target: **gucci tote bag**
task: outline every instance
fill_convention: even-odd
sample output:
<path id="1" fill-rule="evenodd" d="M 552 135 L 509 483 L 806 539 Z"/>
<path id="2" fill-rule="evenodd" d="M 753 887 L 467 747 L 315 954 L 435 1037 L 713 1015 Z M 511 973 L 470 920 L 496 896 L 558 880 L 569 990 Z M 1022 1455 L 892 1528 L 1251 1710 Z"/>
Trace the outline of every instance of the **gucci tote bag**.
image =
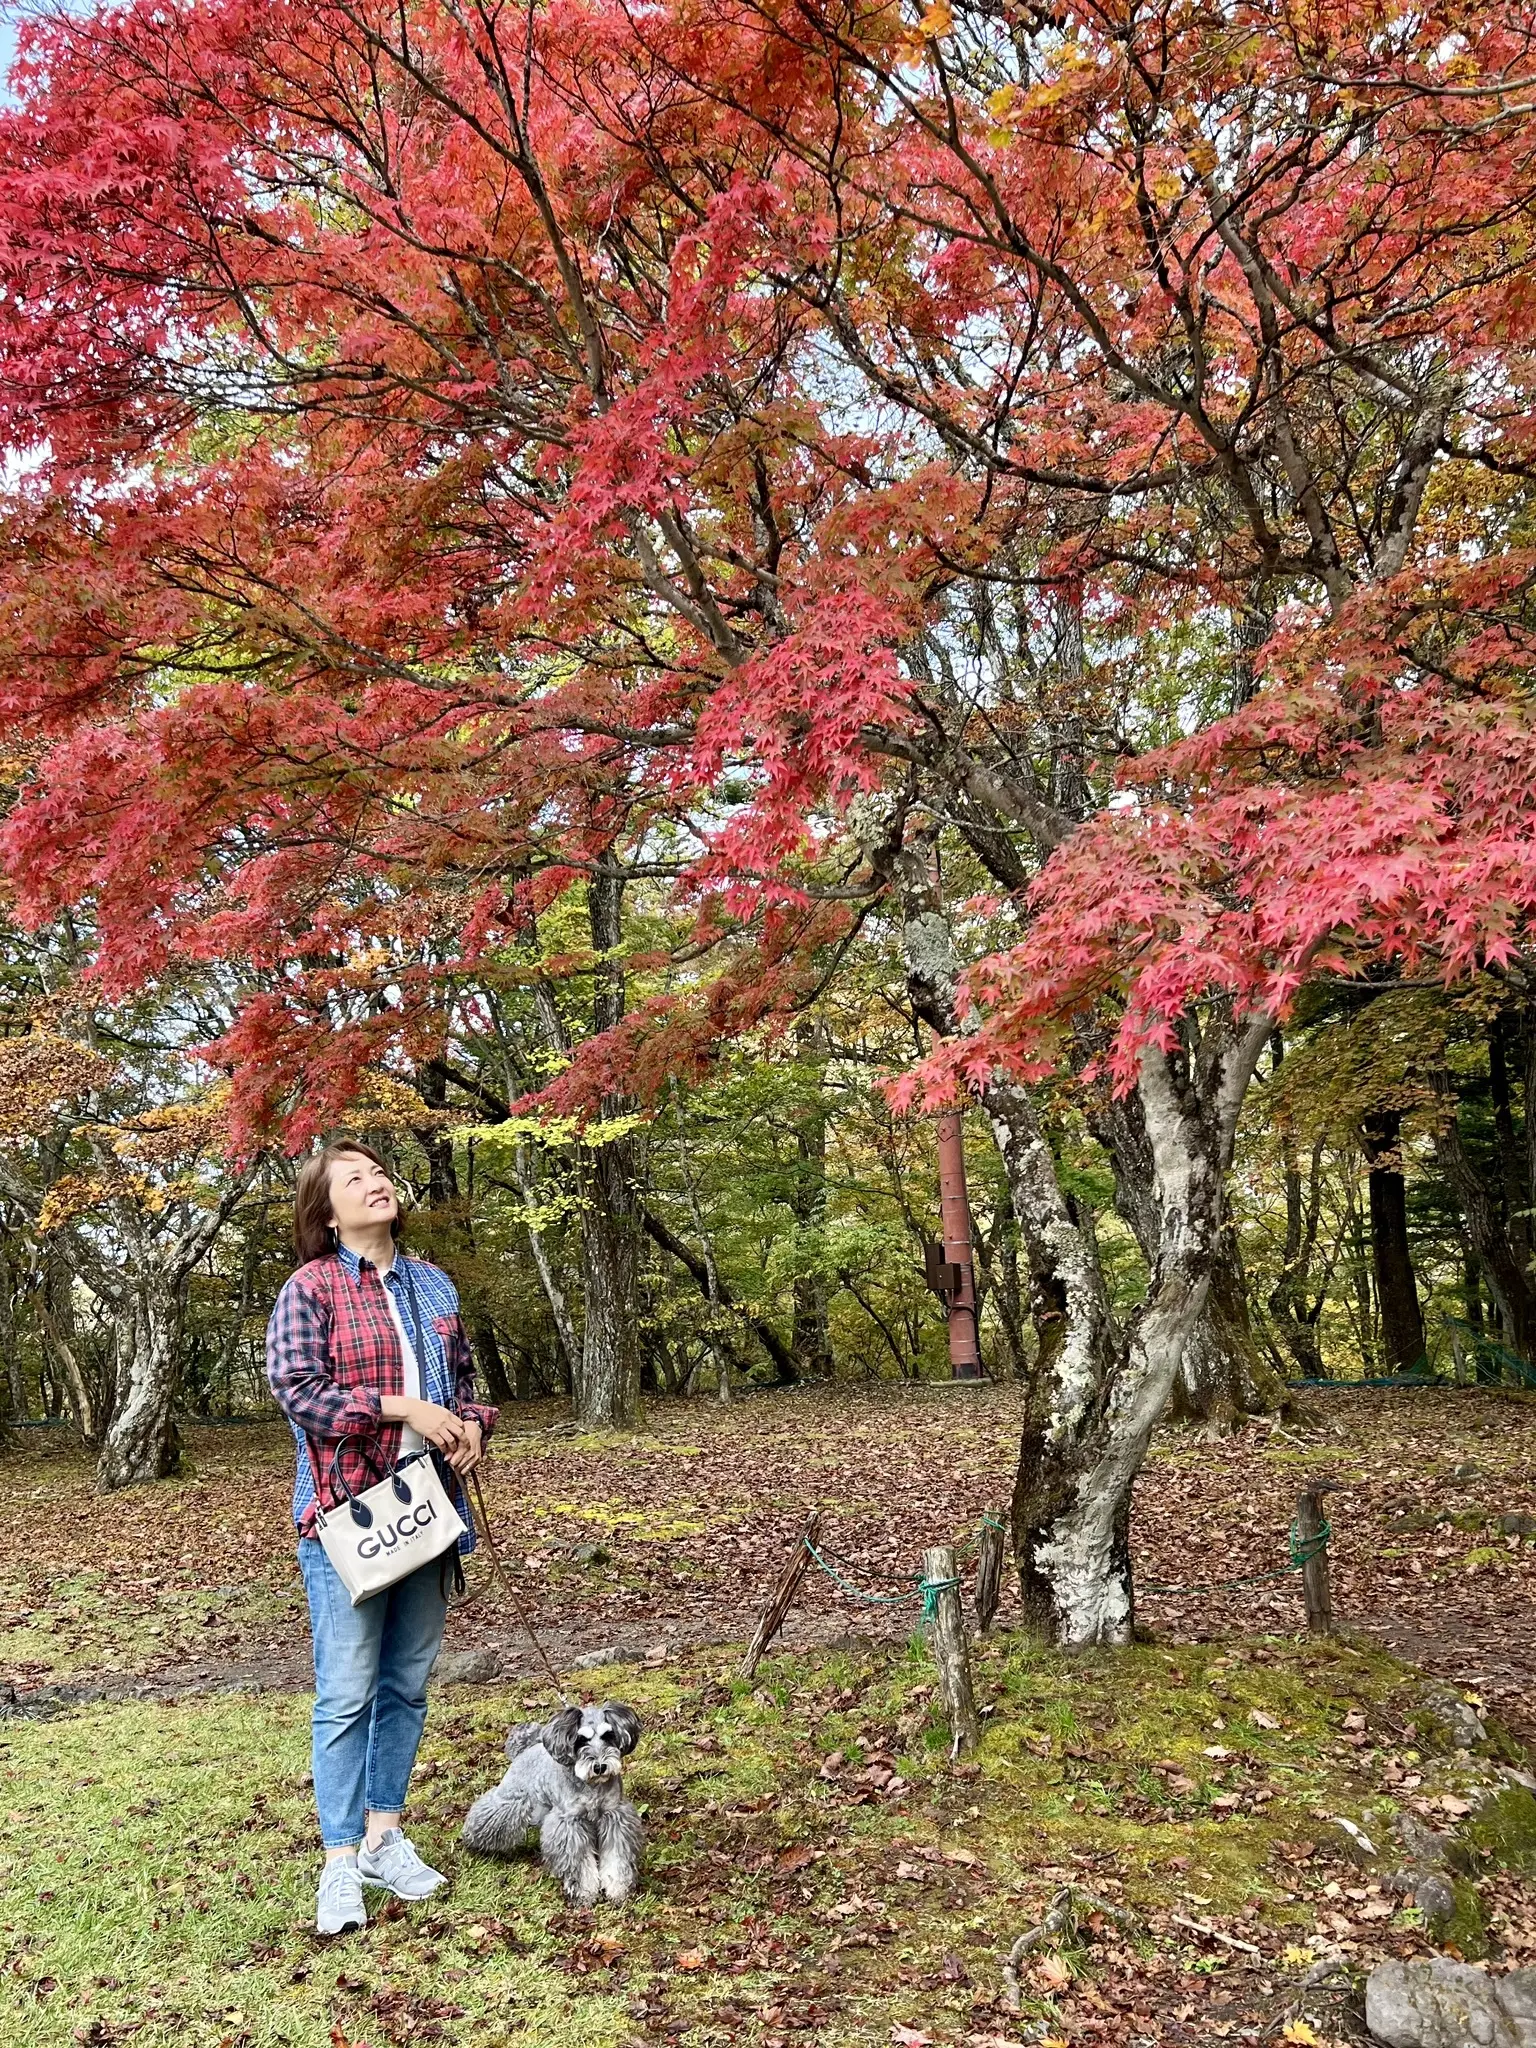
<path id="1" fill-rule="evenodd" d="M 422 1449 L 400 1459 L 388 1475 L 359 1494 L 351 1492 L 333 1454 L 330 1471 L 347 1504 L 328 1511 L 316 1506 L 316 1534 L 355 1606 L 455 1547 L 467 1528 L 437 1473 L 430 1451 Z"/>

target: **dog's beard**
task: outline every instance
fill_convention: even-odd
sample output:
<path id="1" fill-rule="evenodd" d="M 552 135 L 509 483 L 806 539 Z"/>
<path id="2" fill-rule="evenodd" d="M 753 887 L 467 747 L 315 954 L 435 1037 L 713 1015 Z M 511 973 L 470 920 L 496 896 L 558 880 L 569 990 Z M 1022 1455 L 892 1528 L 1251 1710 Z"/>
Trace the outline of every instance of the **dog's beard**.
<path id="1" fill-rule="evenodd" d="M 598 1770 L 605 1760 L 594 1756 L 578 1757 L 572 1767 L 574 1776 L 583 1784 L 609 1785 L 620 1783 L 622 1771 L 616 1761 L 606 1760 L 606 1769 Z"/>

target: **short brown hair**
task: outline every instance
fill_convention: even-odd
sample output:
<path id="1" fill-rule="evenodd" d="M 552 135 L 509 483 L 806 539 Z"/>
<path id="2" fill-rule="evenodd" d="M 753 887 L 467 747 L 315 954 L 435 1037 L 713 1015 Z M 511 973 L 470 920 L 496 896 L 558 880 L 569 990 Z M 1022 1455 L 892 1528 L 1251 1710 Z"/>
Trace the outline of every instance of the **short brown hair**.
<path id="1" fill-rule="evenodd" d="M 387 1162 L 370 1146 L 352 1139 L 339 1139 L 329 1143 L 304 1163 L 297 1177 L 294 1212 L 294 1238 L 297 1263 L 301 1266 L 335 1250 L 329 1182 L 331 1167 L 347 1156 L 359 1155 L 388 1170 Z M 393 1236 L 399 1237 L 400 1220 L 397 1214 L 392 1226 Z"/>

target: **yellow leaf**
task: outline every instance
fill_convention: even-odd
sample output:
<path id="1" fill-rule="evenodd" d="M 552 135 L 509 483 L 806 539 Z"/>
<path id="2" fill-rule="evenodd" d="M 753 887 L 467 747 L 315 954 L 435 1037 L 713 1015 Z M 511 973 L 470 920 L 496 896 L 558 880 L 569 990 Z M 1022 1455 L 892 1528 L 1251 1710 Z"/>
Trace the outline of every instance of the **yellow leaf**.
<path id="1" fill-rule="evenodd" d="M 927 39 L 937 39 L 949 33 L 953 24 L 952 7 L 949 0 L 933 0 L 919 23 L 920 33 Z"/>
<path id="2" fill-rule="evenodd" d="M 1280 2037 L 1284 2043 L 1299 2044 L 1299 2048 L 1324 2048 L 1320 2038 L 1305 2020 L 1295 2019 L 1287 2023 Z"/>

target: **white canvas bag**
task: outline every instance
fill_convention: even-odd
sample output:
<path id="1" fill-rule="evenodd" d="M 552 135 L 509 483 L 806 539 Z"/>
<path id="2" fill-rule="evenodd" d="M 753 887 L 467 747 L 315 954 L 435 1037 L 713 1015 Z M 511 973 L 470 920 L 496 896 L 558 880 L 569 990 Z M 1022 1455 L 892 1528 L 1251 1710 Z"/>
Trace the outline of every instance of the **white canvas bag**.
<path id="1" fill-rule="evenodd" d="M 400 1459 L 389 1475 L 361 1493 L 353 1494 L 332 1455 L 331 1473 L 347 1504 L 328 1512 L 316 1505 L 315 1532 L 355 1606 L 456 1546 L 467 1528 L 437 1473 L 430 1451 L 423 1449 Z"/>
<path id="2" fill-rule="evenodd" d="M 355 1606 L 455 1547 L 468 1530 L 440 1478 L 429 1448 L 409 1452 L 375 1485 L 354 1496 L 339 1468 L 339 1444 L 331 1459 L 331 1477 L 348 1504 L 327 1513 L 317 1499 L 315 1532 Z M 414 1279 L 407 1261 L 405 1269 L 416 1358 L 423 1373 L 421 1320 Z"/>

